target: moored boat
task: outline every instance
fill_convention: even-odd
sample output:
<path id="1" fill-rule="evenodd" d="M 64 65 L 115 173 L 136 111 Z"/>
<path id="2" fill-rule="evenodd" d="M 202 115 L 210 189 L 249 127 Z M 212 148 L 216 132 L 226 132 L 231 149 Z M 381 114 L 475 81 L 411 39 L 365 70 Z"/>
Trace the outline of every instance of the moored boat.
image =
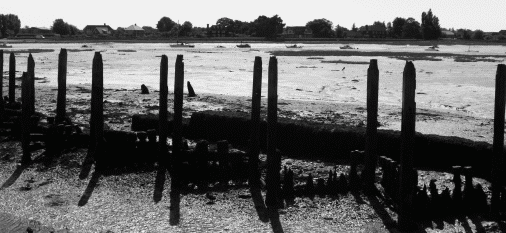
<path id="1" fill-rule="evenodd" d="M 242 44 L 242 43 L 239 45 L 235 45 L 239 48 L 250 48 L 252 47 L 248 44 Z"/>
<path id="2" fill-rule="evenodd" d="M 193 48 L 196 46 L 191 44 L 185 43 L 177 43 L 175 44 L 171 44 L 170 47 L 177 48 Z"/>
<path id="3" fill-rule="evenodd" d="M 297 46 L 297 44 L 293 44 L 295 45 L 286 45 L 286 48 L 302 48 L 302 46 Z"/>
<path id="4" fill-rule="evenodd" d="M 353 47 L 349 45 L 344 45 L 346 46 L 341 46 L 340 49 L 356 49 L 354 48 Z"/>
<path id="5" fill-rule="evenodd" d="M 8 45 L 5 43 L 1 44 L 0 43 L 0 48 L 12 48 L 12 45 Z"/>
<path id="6" fill-rule="evenodd" d="M 439 48 L 436 46 L 430 46 L 432 47 L 428 47 L 428 48 L 424 50 L 427 51 L 440 51 L 436 48 Z"/>

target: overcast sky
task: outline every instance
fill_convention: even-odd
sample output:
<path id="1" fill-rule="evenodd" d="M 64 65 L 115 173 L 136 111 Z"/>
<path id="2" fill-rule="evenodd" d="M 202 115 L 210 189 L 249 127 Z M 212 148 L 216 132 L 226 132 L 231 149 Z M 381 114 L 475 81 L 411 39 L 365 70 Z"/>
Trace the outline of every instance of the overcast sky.
<path id="1" fill-rule="evenodd" d="M 441 27 L 450 28 L 465 28 L 473 30 L 480 29 L 486 32 L 493 31 L 506 30 L 506 0 L 382 0 L 345 0 L 301 1 L 257 0 L 251 1 L 229 0 L 167 0 L 163 1 L 147 0 L 133 2 L 125 1 L 89 0 L 85 1 L 59 0 L 2 0 L 0 7 L 0 14 L 16 14 L 20 18 L 22 26 L 50 27 L 55 19 L 59 18 L 82 29 L 87 25 L 108 24 L 114 29 L 118 27 L 127 27 L 133 24 L 156 27 L 156 24 L 161 17 L 166 16 L 177 22 L 190 21 L 194 26 L 204 27 L 208 24 L 213 25 L 220 17 L 227 17 L 235 20 L 252 21 L 262 14 L 269 17 L 278 14 L 287 26 L 301 26 L 314 19 L 325 18 L 333 22 L 333 26 L 340 25 L 351 29 L 353 22 L 358 27 L 378 21 L 391 22 L 396 17 L 412 17 L 420 22 L 422 12 L 432 9 L 433 14 L 439 18 Z"/>

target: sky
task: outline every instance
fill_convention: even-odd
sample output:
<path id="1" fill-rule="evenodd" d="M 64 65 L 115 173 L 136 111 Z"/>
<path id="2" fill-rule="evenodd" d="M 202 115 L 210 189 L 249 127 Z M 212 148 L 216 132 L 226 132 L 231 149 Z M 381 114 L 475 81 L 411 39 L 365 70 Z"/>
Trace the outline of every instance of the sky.
<path id="1" fill-rule="evenodd" d="M 16 14 L 20 18 L 22 26 L 39 27 L 50 27 L 55 19 L 59 18 L 82 29 L 87 25 L 107 24 L 114 29 L 132 25 L 156 27 L 157 23 L 164 15 L 177 22 L 190 21 L 194 27 L 204 27 L 208 24 L 213 25 L 219 18 L 226 17 L 236 20 L 247 21 L 253 21 L 261 15 L 270 17 L 277 14 L 281 17 L 286 26 L 304 26 L 308 21 L 324 18 L 330 20 L 334 26 L 338 25 L 351 29 L 354 22 L 358 27 L 378 21 L 387 23 L 393 21 L 395 17 L 413 18 L 420 22 L 421 14 L 431 9 L 434 15 L 438 17 L 441 27 L 458 29 L 463 28 L 473 30 L 479 29 L 488 32 L 496 32 L 500 30 L 506 30 L 506 0 L 381 0 L 321 0 L 307 1 L 253 0 L 246 1 L 234 0 L 167 0 L 163 1 L 147 0 L 133 2 L 129 1 L 88 0 L 84 1 L 66 0 L 2 0 L 0 7 L 0 14 Z"/>

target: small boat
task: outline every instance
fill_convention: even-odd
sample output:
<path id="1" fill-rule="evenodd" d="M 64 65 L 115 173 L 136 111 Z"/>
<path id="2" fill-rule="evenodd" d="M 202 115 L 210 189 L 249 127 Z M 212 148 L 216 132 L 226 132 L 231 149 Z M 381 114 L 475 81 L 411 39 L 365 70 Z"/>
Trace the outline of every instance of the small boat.
<path id="1" fill-rule="evenodd" d="M 8 45 L 5 43 L 1 44 L 0 43 L 0 48 L 12 48 L 12 45 Z"/>
<path id="2" fill-rule="evenodd" d="M 225 46 L 219 45 L 214 48 L 225 48 Z"/>
<path id="3" fill-rule="evenodd" d="M 293 45 L 286 45 L 286 48 L 302 48 L 302 46 L 298 46 L 295 44 Z"/>
<path id="4" fill-rule="evenodd" d="M 171 44 L 170 47 L 177 48 L 193 48 L 196 46 L 191 44 L 185 43 L 181 43 L 177 42 L 176 44 Z"/>
<path id="5" fill-rule="evenodd" d="M 341 46 L 340 49 L 356 49 L 354 48 L 349 45 L 344 45 L 346 46 Z"/>
<path id="6" fill-rule="evenodd" d="M 251 46 L 250 45 L 246 43 L 247 44 L 243 44 L 241 40 L 241 44 L 239 45 L 235 45 L 239 48 L 251 48 Z"/>
<path id="7" fill-rule="evenodd" d="M 432 47 L 428 47 L 428 48 L 424 50 L 427 51 L 440 51 L 436 48 L 439 48 L 436 46 L 430 46 Z"/>

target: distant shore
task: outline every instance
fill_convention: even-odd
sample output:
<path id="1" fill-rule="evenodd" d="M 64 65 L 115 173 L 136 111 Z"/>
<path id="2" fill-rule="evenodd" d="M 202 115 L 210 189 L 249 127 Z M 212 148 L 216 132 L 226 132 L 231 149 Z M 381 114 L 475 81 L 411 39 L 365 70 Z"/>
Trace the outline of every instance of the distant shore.
<path id="1" fill-rule="evenodd" d="M 468 40 L 446 39 L 433 41 L 412 39 L 370 38 L 279 38 L 275 40 L 269 40 L 259 37 L 215 37 L 213 38 L 180 38 L 179 41 L 189 43 L 268 43 L 291 44 L 297 43 L 312 44 L 381 44 L 404 45 L 415 45 L 428 46 L 436 44 L 445 45 L 501 45 L 506 46 L 506 41 L 492 40 L 494 41 L 480 40 Z M 117 38 L 113 37 L 107 38 L 57 38 L 35 39 L 0 39 L 0 42 L 13 43 L 11 44 L 26 43 L 110 43 L 177 43 L 176 39 L 172 38 Z"/>

